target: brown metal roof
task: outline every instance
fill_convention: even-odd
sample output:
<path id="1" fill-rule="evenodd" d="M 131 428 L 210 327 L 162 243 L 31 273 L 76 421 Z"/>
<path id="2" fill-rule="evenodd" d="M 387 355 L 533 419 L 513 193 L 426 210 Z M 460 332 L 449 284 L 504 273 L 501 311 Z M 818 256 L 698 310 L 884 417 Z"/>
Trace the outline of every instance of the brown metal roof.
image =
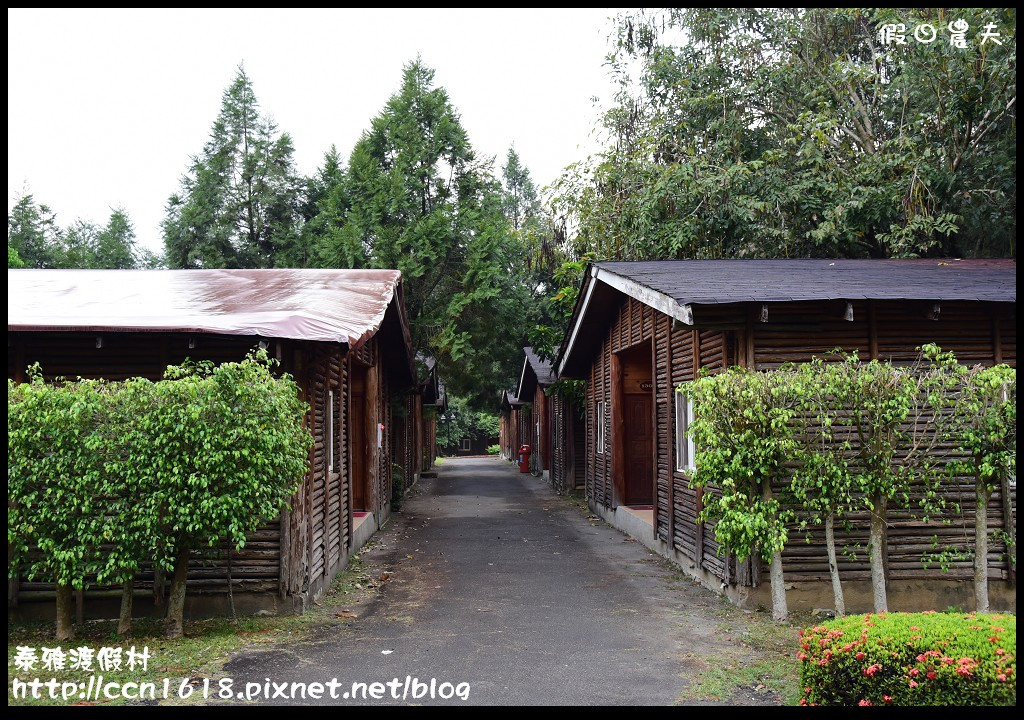
<path id="1" fill-rule="evenodd" d="M 343 343 L 355 349 L 376 333 L 399 289 L 400 273 L 395 270 L 327 270 L 273 269 L 265 270 L 8 270 L 8 331 L 138 331 L 207 333 Z"/>

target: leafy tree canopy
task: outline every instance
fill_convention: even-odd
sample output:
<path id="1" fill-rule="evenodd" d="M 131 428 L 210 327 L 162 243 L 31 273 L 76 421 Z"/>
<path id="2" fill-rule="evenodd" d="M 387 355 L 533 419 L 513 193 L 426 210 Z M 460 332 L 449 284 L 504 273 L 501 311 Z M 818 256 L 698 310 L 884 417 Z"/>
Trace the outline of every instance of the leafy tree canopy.
<path id="1" fill-rule="evenodd" d="M 591 162 L 571 167 L 559 183 L 556 207 L 574 220 L 576 249 L 607 258 L 637 259 L 711 257 L 832 257 L 1013 256 L 1015 252 L 1015 9 L 785 9 L 716 8 L 627 13 L 618 20 L 618 50 L 608 59 L 621 84 L 615 104 L 602 118 L 607 147 Z M 879 32 L 887 24 L 904 25 L 906 44 L 882 44 Z M 967 24 L 964 47 L 954 47 L 949 26 L 958 20 Z M 917 42 L 912 33 L 921 24 L 937 29 L 932 43 Z M 986 24 L 1000 32 L 999 42 L 984 38 Z"/>

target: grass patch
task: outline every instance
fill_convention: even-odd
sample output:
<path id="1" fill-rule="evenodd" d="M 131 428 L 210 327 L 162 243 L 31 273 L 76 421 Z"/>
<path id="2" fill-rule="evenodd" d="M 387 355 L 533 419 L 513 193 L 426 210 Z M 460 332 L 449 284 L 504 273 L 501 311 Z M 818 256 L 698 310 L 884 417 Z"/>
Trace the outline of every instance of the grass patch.
<path id="1" fill-rule="evenodd" d="M 792 650 L 799 628 L 809 619 L 802 614 L 793 617 L 789 623 L 775 624 L 765 612 L 747 613 L 727 603 L 719 608 L 711 611 L 722 619 L 715 632 L 723 641 L 716 644 L 714 653 L 691 658 L 700 668 L 692 674 L 694 682 L 679 702 L 684 703 L 696 700 L 730 702 L 739 693 L 755 700 L 760 699 L 767 703 L 780 701 L 784 705 L 798 705 L 800 698 L 800 665 Z"/>
<path id="2" fill-rule="evenodd" d="M 79 696 L 52 699 L 44 687 L 39 698 L 14 698 L 13 691 L 15 677 L 22 681 L 57 679 L 58 683 L 88 683 L 91 675 L 102 675 L 104 683 L 155 683 L 158 704 L 195 704 L 203 702 L 202 687 L 209 680 L 210 694 L 215 698 L 223 667 L 232 655 L 242 650 L 277 644 L 301 642 L 328 628 L 334 633 L 346 633 L 345 626 L 357 620 L 337 616 L 338 608 L 363 603 L 376 593 L 378 583 L 367 575 L 365 563 L 355 554 L 327 592 L 302 615 L 256 616 L 186 620 L 183 638 L 169 641 L 163 637 L 163 620 L 159 618 L 139 618 L 134 621 L 132 637 L 124 640 L 116 635 L 116 620 L 89 621 L 76 627 L 76 639 L 60 645 L 64 652 L 84 647 L 90 648 L 97 654 L 101 648 L 120 648 L 123 653 L 121 670 L 100 670 L 94 659 L 91 670 L 70 669 L 70 661 L 64 669 L 47 669 L 40 659 L 32 670 L 25 671 L 15 667 L 13 661 L 20 646 L 30 647 L 41 657 L 43 647 L 55 648 L 53 622 L 32 622 L 10 623 L 8 627 L 8 705 L 48 705 L 97 704 L 95 698 L 85 703 Z M 129 667 L 127 653 L 133 645 L 138 653 L 147 647 L 149 656 L 146 669 Z M 191 684 L 193 691 L 187 701 L 175 697 L 182 683 Z M 99 701 L 104 704 L 117 705 L 133 704 L 140 701 L 118 698 Z M 165 679 L 170 683 L 171 699 L 163 700 L 162 695 Z"/>
<path id="3" fill-rule="evenodd" d="M 791 672 L 789 668 L 775 660 L 764 659 L 751 662 L 735 659 L 710 664 L 691 689 L 688 699 L 712 700 L 722 702 L 729 701 L 739 689 L 749 690 L 753 695 L 762 695 L 767 700 L 780 696 L 784 705 L 797 705 L 800 695 L 797 685 L 799 674 Z"/>

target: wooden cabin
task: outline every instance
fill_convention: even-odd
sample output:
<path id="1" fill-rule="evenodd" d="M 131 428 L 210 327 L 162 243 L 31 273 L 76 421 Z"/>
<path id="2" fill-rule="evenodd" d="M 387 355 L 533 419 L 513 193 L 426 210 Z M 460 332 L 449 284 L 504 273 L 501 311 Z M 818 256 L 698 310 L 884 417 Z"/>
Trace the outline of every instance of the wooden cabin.
<path id="1" fill-rule="evenodd" d="M 545 393 L 556 381 L 550 362 L 542 360 L 532 347 L 524 347 L 524 360 L 517 395 L 521 402 L 531 404 L 532 422 L 525 444 L 531 445 L 531 471 L 549 481 L 552 464 L 551 449 L 551 412 L 552 398 Z"/>
<path id="2" fill-rule="evenodd" d="M 422 474 L 432 469 L 437 457 L 437 416 L 447 409 L 447 397 L 438 374 L 437 362 L 433 357 L 417 355 L 416 360 L 418 379 L 416 391 L 407 393 L 402 399 L 400 408 L 393 410 L 392 439 L 395 479 L 401 478 L 403 494 L 418 482 Z"/>
<path id="3" fill-rule="evenodd" d="M 186 613 L 192 616 L 227 612 L 229 581 L 238 612 L 304 610 L 330 583 L 352 555 L 391 514 L 394 412 L 417 389 L 399 271 L 387 270 L 274 270 L 8 270 L 8 377 L 21 381 L 29 364 L 39 362 L 45 377 L 122 379 L 135 376 L 159 379 L 168 365 L 191 360 L 238 361 L 257 346 L 265 347 L 297 381 L 310 410 L 306 421 L 315 440 L 308 475 L 287 510 L 254 534 L 240 552 L 217 547 L 190 567 Z M 19 617 L 50 611 L 52 594 L 53 584 L 21 581 L 12 593 Z M 85 615 L 116 616 L 115 598 L 104 607 L 102 587 L 83 599 Z M 151 571 L 139 577 L 138 588 L 161 594 L 167 590 Z"/>
<path id="4" fill-rule="evenodd" d="M 935 342 L 965 363 L 1016 363 L 1015 262 L 1011 260 L 798 260 L 711 260 L 595 263 L 588 268 L 557 364 L 559 378 L 586 379 L 585 488 L 592 510 L 665 556 L 715 590 L 722 589 L 740 604 L 770 606 L 767 572 L 757 563 L 719 554 L 712 527 L 696 522 L 703 494 L 688 487 L 694 452 L 683 430 L 690 409 L 674 386 L 693 377 L 699 367 L 717 371 L 733 365 L 762 369 L 808 360 L 839 347 L 867 358 L 912 363 L 921 344 Z M 944 542 L 965 545 L 973 535 L 973 493 L 969 491 L 954 525 L 926 524 L 898 516 L 887 546 L 891 606 L 907 610 L 972 605 L 971 561 L 956 563 L 949 573 L 922 564 L 922 551 L 937 535 Z M 794 532 L 782 559 L 792 608 L 828 607 L 831 596 L 823 540 L 816 536 L 808 546 L 800 532 Z M 859 549 L 855 559 L 840 557 L 849 609 L 870 609 L 866 523 L 861 522 L 838 542 Z M 988 561 L 993 607 L 1015 608 L 1014 569 L 1002 541 L 992 539 Z M 990 504 L 989 528 L 1014 533 L 1015 483 L 996 493 Z"/>
<path id="5" fill-rule="evenodd" d="M 584 455 L 584 429 L 583 418 L 572 399 L 556 390 L 557 378 L 550 362 L 541 359 L 532 347 L 524 347 L 524 361 L 517 396 L 521 401 L 531 403 L 532 425 L 529 443 L 534 451 L 531 455 L 531 469 L 533 473 L 542 476 L 557 492 L 562 493 L 584 488 L 584 480 L 582 459 Z"/>
<path id="6" fill-rule="evenodd" d="M 504 459 L 514 462 L 518 462 L 519 449 L 524 443 L 528 443 L 529 417 L 529 407 L 518 399 L 516 395 L 511 392 L 505 392 L 502 397 L 499 421 L 499 443 L 501 447 L 500 456 Z"/>

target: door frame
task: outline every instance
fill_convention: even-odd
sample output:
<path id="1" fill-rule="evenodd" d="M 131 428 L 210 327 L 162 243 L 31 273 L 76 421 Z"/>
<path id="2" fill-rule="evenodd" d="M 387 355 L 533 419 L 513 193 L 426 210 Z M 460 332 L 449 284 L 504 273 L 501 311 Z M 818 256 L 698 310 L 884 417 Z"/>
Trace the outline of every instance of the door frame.
<path id="1" fill-rule="evenodd" d="M 652 410 L 650 419 L 652 439 L 651 443 L 652 467 L 650 480 L 651 488 L 652 506 L 657 504 L 658 445 L 657 430 L 657 399 L 655 393 L 656 360 L 654 356 L 654 344 L 652 338 L 611 352 L 611 449 L 611 459 L 613 487 L 612 509 L 621 505 L 626 506 L 625 469 L 625 431 L 626 421 L 624 409 L 624 367 L 623 356 L 639 355 L 641 351 L 645 351 L 650 361 L 650 375 L 652 386 L 650 393 Z"/>

